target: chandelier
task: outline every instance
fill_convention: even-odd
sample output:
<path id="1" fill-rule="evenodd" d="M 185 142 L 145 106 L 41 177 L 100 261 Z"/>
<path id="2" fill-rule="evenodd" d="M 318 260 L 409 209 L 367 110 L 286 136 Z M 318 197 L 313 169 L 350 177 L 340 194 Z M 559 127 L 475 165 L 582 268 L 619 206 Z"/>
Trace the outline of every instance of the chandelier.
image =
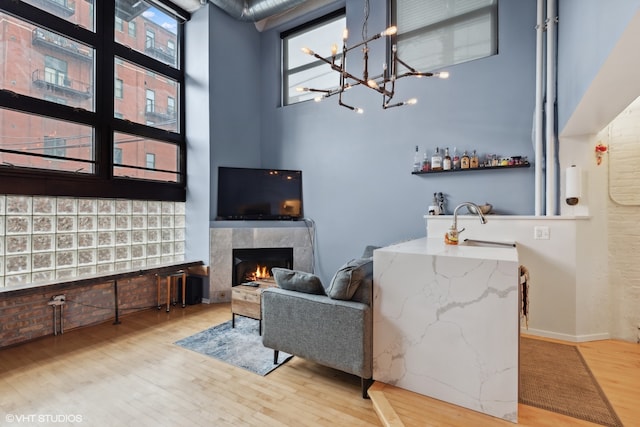
<path id="1" fill-rule="evenodd" d="M 449 73 L 445 71 L 437 72 L 420 72 L 403 61 L 398 56 L 396 44 L 392 44 L 390 63 L 390 67 L 384 62 L 381 75 L 369 76 L 369 44 L 377 40 L 385 40 L 397 33 L 397 26 L 391 26 L 381 32 L 369 37 L 367 35 L 367 28 L 369 13 L 369 0 L 365 0 L 364 21 L 362 32 L 362 41 L 352 46 L 347 47 L 348 31 L 345 27 L 342 39 L 342 53 L 341 58 L 337 58 L 338 54 L 338 48 L 336 44 L 331 45 L 331 56 L 327 59 L 306 47 L 302 48 L 303 53 L 310 55 L 329 65 L 332 70 L 338 72 L 340 76 L 339 80 L 340 84 L 338 88 L 329 90 L 304 87 L 296 87 L 297 92 L 312 92 L 323 93 L 313 99 L 318 102 L 325 98 L 337 95 L 339 105 L 360 114 L 364 112 L 362 108 L 349 105 L 343 102 L 343 92 L 357 86 L 362 86 L 373 90 L 382 95 L 382 108 L 386 109 L 406 105 L 412 105 L 417 103 L 417 98 L 411 98 L 405 101 L 392 103 L 395 92 L 395 84 L 398 79 L 411 76 L 419 78 L 426 77 L 438 77 L 444 79 L 449 78 Z M 347 54 L 361 47 L 363 55 L 363 71 L 361 78 L 347 71 Z M 403 66 L 406 70 L 398 74 L 399 65 Z"/>

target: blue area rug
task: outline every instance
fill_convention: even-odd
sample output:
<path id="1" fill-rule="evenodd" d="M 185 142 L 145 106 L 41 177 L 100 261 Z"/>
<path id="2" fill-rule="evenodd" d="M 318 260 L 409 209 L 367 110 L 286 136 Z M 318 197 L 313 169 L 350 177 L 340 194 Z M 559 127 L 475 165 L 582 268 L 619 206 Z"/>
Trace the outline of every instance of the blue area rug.
<path id="1" fill-rule="evenodd" d="M 228 321 L 219 325 L 210 328 L 189 337 L 179 340 L 175 344 L 220 360 L 227 363 L 247 370 L 263 376 L 272 371 L 292 357 L 292 355 L 283 352 L 279 352 L 278 364 L 273 363 L 274 351 L 263 346 L 261 337 L 259 333 L 259 321 L 236 315 L 235 328 L 231 328 L 232 322 Z"/>

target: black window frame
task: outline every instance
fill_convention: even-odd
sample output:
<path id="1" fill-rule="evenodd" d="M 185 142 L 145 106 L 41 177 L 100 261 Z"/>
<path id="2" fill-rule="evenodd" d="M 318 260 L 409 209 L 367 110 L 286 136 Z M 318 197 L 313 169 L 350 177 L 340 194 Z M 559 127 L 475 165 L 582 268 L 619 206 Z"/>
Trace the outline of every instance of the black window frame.
<path id="1" fill-rule="evenodd" d="M 280 32 L 281 60 L 281 89 L 280 94 L 282 106 L 289 106 L 307 102 L 312 100 L 312 98 L 303 101 L 289 102 L 290 97 L 288 92 L 289 82 L 289 76 L 303 70 L 325 64 L 321 61 L 317 60 L 305 65 L 294 68 L 288 68 L 288 60 L 289 52 L 286 43 L 289 37 L 296 36 L 323 26 L 328 24 L 335 20 L 343 18 L 347 19 L 346 6 L 338 9 L 319 17 L 287 30 Z M 340 51 L 336 58 L 342 58 L 342 52 Z M 316 88 L 320 90 L 325 88 Z"/>
<path id="2" fill-rule="evenodd" d="M 185 61 L 185 40 L 184 23 L 190 19 L 190 14 L 167 0 L 146 0 L 164 12 L 172 14 L 178 22 L 177 66 L 168 65 L 115 41 L 115 30 L 116 0 L 101 0 L 93 4 L 95 15 L 95 31 L 88 30 L 31 5 L 21 2 L 2 2 L 1 11 L 95 48 L 95 111 L 90 111 L 20 94 L 0 88 L 0 108 L 91 126 L 94 130 L 95 158 L 95 174 L 81 174 L 62 171 L 16 167 L 9 165 L 0 165 L 0 194 L 119 198 L 186 202 L 186 166 Z M 115 81 L 114 60 L 116 56 L 173 79 L 179 83 L 177 106 L 179 131 L 173 132 L 117 118 L 114 114 L 115 102 Z M 179 148 L 179 182 L 163 182 L 114 176 L 114 135 L 117 131 L 174 144 Z"/>

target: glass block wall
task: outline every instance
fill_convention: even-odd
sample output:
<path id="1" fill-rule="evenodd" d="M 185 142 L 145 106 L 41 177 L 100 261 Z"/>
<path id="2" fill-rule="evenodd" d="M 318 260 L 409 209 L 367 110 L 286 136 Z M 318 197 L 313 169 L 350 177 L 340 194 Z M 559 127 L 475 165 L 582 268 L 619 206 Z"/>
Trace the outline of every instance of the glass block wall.
<path id="1" fill-rule="evenodd" d="M 185 203 L 112 199 L 101 199 L 0 195 L 0 286 L 7 286 L 60 279 L 66 279 L 89 274 L 96 274 L 143 267 L 184 260 L 185 244 Z"/>

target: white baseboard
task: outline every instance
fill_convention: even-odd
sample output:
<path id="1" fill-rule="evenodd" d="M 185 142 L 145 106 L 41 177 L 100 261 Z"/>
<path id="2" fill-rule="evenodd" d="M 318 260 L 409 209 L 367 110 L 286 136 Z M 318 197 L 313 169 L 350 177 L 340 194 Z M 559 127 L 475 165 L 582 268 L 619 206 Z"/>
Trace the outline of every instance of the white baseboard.
<path id="1" fill-rule="evenodd" d="M 535 329 L 531 329 L 521 328 L 521 333 L 530 335 L 537 336 L 571 342 L 585 342 L 603 340 L 611 338 L 610 334 L 605 332 L 593 334 L 579 335 L 574 335 L 559 333 L 548 331 Z"/>

